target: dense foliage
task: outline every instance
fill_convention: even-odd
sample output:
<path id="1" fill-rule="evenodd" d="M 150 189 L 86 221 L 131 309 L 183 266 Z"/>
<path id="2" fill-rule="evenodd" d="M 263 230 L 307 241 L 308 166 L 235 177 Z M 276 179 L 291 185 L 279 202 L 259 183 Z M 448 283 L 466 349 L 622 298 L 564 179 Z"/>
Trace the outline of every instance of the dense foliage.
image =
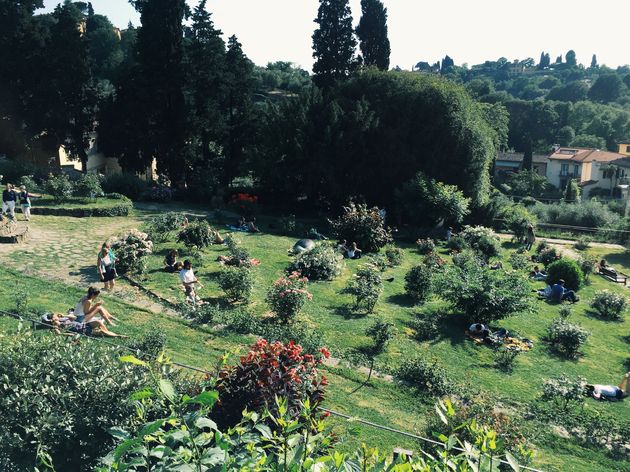
<path id="1" fill-rule="evenodd" d="M 548 339 L 556 351 L 568 358 L 573 358 L 577 357 L 581 348 L 588 338 L 590 333 L 582 327 L 576 324 L 571 323 L 561 318 L 554 320 L 548 329 Z"/>
<path id="2" fill-rule="evenodd" d="M 608 290 L 602 290 L 594 295 L 590 303 L 590 307 L 596 311 L 602 318 L 613 320 L 622 320 L 628 303 L 626 298 L 622 295 L 613 292 Z"/>
<path id="3" fill-rule="evenodd" d="M 468 249 L 472 249 L 482 257 L 487 260 L 498 255 L 500 251 L 500 247 L 498 239 L 495 233 L 489 228 L 481 226 L 467 226 L 458 234 L 450 239 L 448 246 L 457 250 Z"/>
<path id="4" fill-rule="evenodd" d="M 180 230 L 186 218 L 184 214 L 179 212 L 165 212 L 152 217 L 147 221 L 146 226 L 147 233 L 153 242 L 158 242 L 167 241 L 173 232 Z"/>
<path id="5" fill-rule="evenodd" d="M 202 249 L 211 245 L 213 241 L 211 233 L 211 229 L 208 223 L 205 219 L 191 221 L 186 227 L 181 229 L 178 235 L 178 240 L 188 247 L 193 247 L 197 249 Z"/>
<path id="6" fill-rule="evenodd" d="M 411 268 L 405 276 L 405 293 L 413 299 L 417 303 L 421 303 L 427 300 L 431 293 L 433 288 L 433 284 L 434 268 L 426 264 L 421 264 Z"/>
<path id="7" fill-rule="evenodd" d="M 371 264 L 366 264 L 358 267 L 357 271 L 352 279 L 349 281 L 345 291 L 354 297 L 354 310 L 363 309 L 368 313 L 372 313 L 374 309 L 382 291 L 382 278 L 377 267 Z"/>
<path id="8" fill-rule="evenodd" d="M 308 280 L 306 277 L 301 277 L 296 271 L 285 278 L 284 276 L 276 280 L 267 292 L 266 301 L 272 311 L 279 320 L 284 323 L 292 322 L 300 312 L 307 300 L 312 300 L 312 294 L 307 290 Z"/>
<path id="9" fill-rule="evenodd" d="M 563 258 L 552 263 L 547 267 L 547 278 L 546 280 L 548 284 L 556 284 L 561 279 L 565 281 L 565 287 L 570 290 L 578 290 L 582 287 L 584 276 L 579 264 L 575 261 L 567 258 Z"/>
<path id="10" fill-rule="evenodd" d="M 116 258 L 116 270 L 122 274 L 138 274 L 142 273 L 146 270 L 147 258 L 153 251 L 153 243 L 148 239 L 148 235 L 135 229 L 133 229 L 128 232 L 117 237 L 111 243 L 111 247 L 115 254 Z"/>
<path id="11" fill-rule="evenodd" d="M 334 248 L 327 244 L 319 244 L 313 250 L 299 254 L 289 266 L 288 272 L 297 272 L 311 280 L 332 280 L 341 274 L 343 266 L 343 257 Z"/>
<path id="12" fill-rule="evenodd" d="M 457 389 L 453 380 L 445 369 L 437 359 L 429 360 L 423 357 L 414 357 L 403 361 L 396 373 L 396 377 L 401 380 L 410 384 L 421 392 L 425 392 L 437 396 L 441 396 L 453 393 Z"/>
<path id="13" fill-rule="evenodd" d="M 249 302 L 254 284 L 254 278 L 252 269 L 248 267 L 239 267 L 227 266 L 222 268 L 218 275 L 217 282 L 219 286 L 224 292 L 228 300 L 234 302 Z"/>
<path id="14" fill-rule="evenodd" d="M 344 206 L 342 210 L 342 214 L 336 219 L 329 221 L 333 233 L 338 240 L 346 240 L 348 244 L 356 242 L 359 248 L 366 252 L 375 252 L 386 245 L 392 242 L 391 230 L 385 226 L 385 220 L 378 207 L 369 208 L 364 204 L 357 204 L 350 202 L 348 206 Z"/>

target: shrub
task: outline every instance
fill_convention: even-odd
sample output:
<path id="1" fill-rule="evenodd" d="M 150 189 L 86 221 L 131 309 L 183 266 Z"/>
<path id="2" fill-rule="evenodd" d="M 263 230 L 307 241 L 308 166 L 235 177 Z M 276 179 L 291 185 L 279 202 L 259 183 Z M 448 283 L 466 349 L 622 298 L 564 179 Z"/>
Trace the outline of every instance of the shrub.
<path id="1" fill-rule="evenodd" d="M 581 287 L 583 282 L 583 273 L 576 261 L 569 259 L 561 259 L 549 265 L 547 269 L 547 283 L 552 285 L 556 283 L 562 278 L 565 282 L 565 288 L 578 291 Z"/>
<path id="2" fill-rule="evenodd" d="M 434 271 L 439 271 L 445 266 L 446 262 L 435 252 L 425 255 L 421 263 L 428 268 Z"/>
<path id="3" fill-rule="evenodd" d="M 211 245 L 213 241 L 211 234 L 211 228 L 206 220 L 196 220 L 191 222 L 188 226 L 180 231 L 178 235 L 178 241 L 181 242 L 188 247 L 193 247 L 199 250 L 207 247 Z"/>
<path id="4" fill-rule="evenodd" d="M 419 341 L 425 341 L 434 339 L 438 336 L 441 324 L 442 324 L 442 317 L 438 314 L 419 314 L 409 322 L 409 327 L 414 330 L 413 337 Z"/>
<path id="5" fill-rule="evenodd" d="M 28 192 L 40 192 L 42 189 L 38 182 L 33 175 L 23 175 L 18 181 L 18 186 L 25 186 Z M 0 170 L 0 174 L 2 173 Z"/>
<path id="6" fill-rule="evenodd" d="M 356 242 L 359 248 L 366 252 L 375 252 L 386 245 L 392 242 L 391 230 L 385 226 L 385 223 L 380 211 L 377 207 L 369 208 L 364 204 L 357 204 L 350 202 L 348 206 L 343 208 L 343 212 L 341 216 L 335 220 L 329 220 L 333 233 L 336 238 L 350 242 Z"/>
<path id="7" fill-rule="evenodd" d="M 293 272 L 287 277 L 281 277 L 275 281 L 267 293 L 266 301 L 272 311 L 279 320 L 285 323 L 292 322 L 297 316 L 303 307 L 307 300 L 311 300 L 312 296 L 306 288 L 308 283 L 308 279 L 300 276 L 297 272 Z"/>
<path id="8" fill-rule="evenodd" d="M 209 324 L 221 318 L 224 311 L 216 304 L 209 304 L 193 305 L 189 303 L 183 303 L 180 309 L 183 317 L 192 321 L 192 323 L 200 325 Z"/>
<path id="9" fill-rule="evenodd" d="M 396 371 L 396 377 L 401 380 L 410 384 L 420 391 L 429 393 L 437 396 L 441 396 L 453 393 L 455 386 L 449 375 L 442 365 L 435 359 L 431 362 L 423 357 L 414 357 L 416 358 L 406 359 Z"/>
<path id="10" fill-rule="evenodd" d="M 473 251 L 469 249 L 466 249 L 462 251 L 455 253 L 452 258 L 452 261 L 455 266 L 463 268 L 467 267 L 469 264 L 482 265 L 483 261 L 480 260 L 478 255 Z"/>
<path id="11" fill-rule="evenodd" d="M 156 327 L 151 327 L 147 332 L 143 334 L 141 338 L 134 340 L 128 344 L 128 347 L 136 352 L 136 357 L 149 361 L 155 359 L 165 350 L 167 338 L 163 331 Z"/>
<path id="12" fill-rule="evenodd" d="M 541 240 L 537 245 L 535 250 L 536 254 L 540 254 L 542 251 L 551 247 L 547 241 L 545 240 Z"/>
<path id="13" fill-rule="evenodd" d="M 135 229 L 129 230 L 129 232 L 117 237 L 110 245 L 116 256 L 116 268 L 119 273 L 124 274 L 142 274 L 146 269 L 147 258 L 153 252 L 153 243 L 148 239 L 148 235 Z"/>
<path id="14" fill-rule="evenodd" d="M 589 200 L 579 203 L 570 203 L 548 204 L 538 203 L 530 210 L 536 214 L 540 222 L 554 224 L 600 228 L 608 226 L 612 224 L 620 218 L 605 205 L 596 200 Z"/>
<path id="15" fill-rule="evenodd" d="M 403 261 L 404 257 L 404 253 L 402 249 L 392 244 L 385 246 L 385 255 L 387 258 L 390 267 L 395 267 L 400 265 Z"/>
<path id="16" fill-rule="evenodd" d="M 366 329 L 365 334 L 370 337 L 373 341 L 372 354 L 378 354 L 384 351 L 387 344 L 395 335 L 395 329 L 392 323 L 387 322 L 379 319 Z"/>
<path id="17" fill-rule="evenodd" d="M 232 234 L 228 234 L 225 239 L 225 243 L 231 256 L 230 265 L 245 266 L 251 266 L 251 258 L 250 254 Z"/>
<path id="18" fill-rule="evenodd" d="M 540 263 L 547 267 L 554 262 L 560 260 L 561 256 L 557 249 L 553 247 L 547 246 L 541 250 L 538 254 L 537 258 Z"/>
<path id="19" fill-rule="evenodd" d="M 225 293 L 228 300 L 235 302 L 239 301 L 248 302 L 250 298 L 254 283 L 254 278 L 251 269 L 247 267 L 232 267 L 228 266 L 223 268 L 219 273 L 218 278 L 218 285 Z"/>
<path id="20" fill-rule="evenodd" d="M 589 279 L 590 274 L 594 272 L 596 267 L 597 261 L 594 257 L 582 256 L 579 261 L 579 265 L 582 272 L 584 276 L 584 280 L 586 283 Z"/>
<path id="21" fill-rule="evenodd" d="M 587 250 L 590 246 L 592 241 L 592 238 L 584 236 L 582 236 L 575 242 L 574 247 L 576 250 L 583 251 Z"/>
<path id="22" fill-rule="evenodd" d="M 624 296 L 612 292 L 608 290 L 602 290 L 595 294 L 591 301 L 590 306 L 593 309 L 603 318 L 614 320 L 623 320 L 623 314 L 627 307 L 627 300 Z"/>
<path id="23" fill-rule="evenodd" d="M 181 229 L 185 221 L 186 217 L 182 212 L 167 212 L 156 215 L 150 218 L 146 224 L 147 232 L 152 240 L 155 242 L 162 242 L 167 241 L 173 232 Z"/>
<path id="24" fill-rule="evenodd" d="M 511 231 L 519 242 L 524 242 L 526 238 L 528 227 L 530 225 L 535 226 L 536 222 L 536 216 L 529 211 L 522 205 L 514 205 L 506 209 L 505 213 L 501 216 L 506 220 L 506 225 L 509 231 Z"/>
<path id="25" fill-rule="evenodd" d="M 586 380 L 580 376 L 576 379 L 571 379 L 564 375 L 544 380 L 543 387 L 542 399 L 546 401 L 553 401 L 561 411 L 566 412 L 572 406 L 578 406 L 583 404 L 585 395 Z"/>
<path id="26" fill-rule="evenodd" d="M 572 310 L 571 306 L 567 305 L 560 305 L 558 313 L 560 318 L 563 320 L 567 320 L 572 314 Z"/>
<path id="27" fill-rule="evenodd" d="M 318 244 L 313 250 L 296 255 L 294 260 L 289 266 L 288 271 L 292 272 L 296 271 L 310 280 L 332 280 L 341 274 L 343 263 L 343 258 L 332 246 L 325 244 Z"/>
<path id="28" fill-rule="evenodd" d="M 322 336 L 319 332 L 300 323 L 296 323 L 289 325 L 283 325 L 275 323 L 260 323 L 253 332 L 265 339 L 270 343 L 278 341 L 285 344 L 291 341 L 302 346 L 304 354 L 310 354 L 317 357 L 322 355 L 321 350 L 324 345 L 324 341 Z"/>
<path id="29" fill-rule="evenodd" d="M 438 292 L 442 298 L 449 302 L 457 309 L 462 311 L 470 322 L 488 323 L 531 308 L 530 285 L 524 274 L 513 274 L 508 277 L 501 271 L 488 269 L 472 263 L 462 267 L 448 266 L 440 276 L 437 282 Z"/>
<path id="30" fill-rule="evenodd" d="M 56 176 L 51 174 L 45 183 L 45 191 L 58 203 L 62 203 L 66 201 L 72 196 L 73 186 L 67 175 L 61 174 Z"/>
<path id="31" fill-rule="evenodd" d="M 70 343 L 62 336 L 35 336 L 28 332 L 6 336 L 0 335 L 0 393 L 2 412 L 0 416 L 0 457 L 6 457 L 14 467 L 2 470 L 33 470 L 39 447 L 52 457 L 56 470 L 90 470 L 97 465 L 97 459 L 112 447 L 114 440 L 107 430 L 115 426 L 131 426 L 134 416 L 134 407 L 128 400 L 129 396 L 144 386 L 148 380 L 145 372 L 129 364 L 121 364 L 118 360 L 118 350 L 92 342 Z"/>
<path id="32" fill-rule="evenodd" d="M 389 266 L 388 260 L 385 254 L 378 253 L 368 256 L 369 264 L 374 266 L 379 272 L 385 272 Z"/>
<path id="33" fill-rule="evenodd" d="M 260 329 L 260 324 L 258 319 L 243 309 L 235 309 L 223 313 L 223 317 L 226 323 L 228 330 L 239 334 L 243 334 L 258 333 Z"/>
<path id="34" fill-rule="evenodd" d="M 295 232 L 296 228 L 296 219 L 295 215 L 291 214 L 290 215 L 281 217 L 279 221 L 280 227 L 282 231 L 286 234 L 291 234 Z"/>
<path id="35" fill-rule="evenodd" d="M 517 349 L 500 347 L 494 351 L 494 363 L 496 368 L 504 372 L 512 372 L 517 358 L 521 351 Z"/>
<path id="36" fill-rule="evenodd" d="M 417 247 L 418 251 L 421 255 L 426 255 L 435 251 L 435 246 L 436 248 L 434 241 L 431 239 L 418 239 L 416 242 Z"/>
<path id="37" fill-rule="evenodd" d="M 353 296 L 355 300 L 354 309 L 357 310 L 361 308 L 365 309 L 367 313 L 372 313 L 382 291 L 382 279 L 376 267 L 370 264 L 359 266 L 355 275 L 349 282 L 345 291 Z"/>
<path id="38" fill-rule="evenodd" d="M 560 318 L 554 320 L 548 329 L 548 339 L 556 350 L 560 353 L 569 358 L 576 358 L 580 349 L 587 340 L 590 333 L 580 326 L 568 322 Z"/>
<path id="39" fill-rule="evenodd" d="M 302 353 L 302 347 L 292 342 L 285 344 L 278 342 L 270 343 L 261 338 L 253 345 L 248 353 L 241 358 L 238 365 L 226 367 L 220 373 L 216 387 L 220 399 L 215 408 L 215 413 L 212 417 L 220 427 L 234 426 L 240 421 L 243 410 L 261 412 L 268 408 L 273 414 L 277 413 L 276 397 L 281 397 L 287 401 L 288 411 L 295 415 L 294 419 L 298 419 L 301 404 L 308 400 L 312 409 L 316 408 L 324 398 L 324 388 L 327 384 L 326 379 L 319 375 L 318 368 L 322 361 L 320 357 Z M 328 351 L 322 348 L 323 355 L 328 357 Z"/>
<path id="40" fill-rule="evenodd" d="M 530 262 L 530 258 L 526 255 L 518 252 L 513 252 L 509 257 L 509 262 L 513 269 L 517 270 L 521 270 L 525 269 L 529 266 Z"/>
<path id="41" fill-rule="evenodd" d="M 105 193 L 119 193 L 135 201 L 140 200 L 143 195 L 147 190 L 148 186 L 147 182 L 141 179 L 132 173 L 123 173 L 119 174 L 112 174 L 105 177 L 101 184 Z"/>
<path id="42" fill-rule="evenodd" d="M 470 248 L 482 256 L 486 261 L 493 257 L 498 256 L 500 251 L 499 241 L 495 233 L 489 228 L 481 226 L 466 226 L 461 232 L 449 241 L 449 247 L 457 250 L 461 250 L 465 248 Z"/>
<path id="43" fill-rule="evenodd" d="M 89 198 L 93 199 L 104 195 L 104 194 L 99 177 L 95 174 L 86 174 L 81 176 L 74 184 L 74 195 L 80 197 Z"/>
<path id="44" fill-rule="evenodd" d="M 421 303 L 427 300 L 431 293 L 432 289 L 433 269 L 425 264 L 421 264 L 413 267 L 405 276 L 405 291 L 416 303 Z"/>

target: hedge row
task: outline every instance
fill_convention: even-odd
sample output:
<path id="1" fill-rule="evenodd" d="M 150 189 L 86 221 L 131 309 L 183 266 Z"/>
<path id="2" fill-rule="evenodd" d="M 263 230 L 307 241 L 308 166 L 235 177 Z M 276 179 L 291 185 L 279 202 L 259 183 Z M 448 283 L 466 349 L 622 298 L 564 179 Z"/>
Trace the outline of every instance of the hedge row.
<path id="1" fill-rule="evenodd" d="M 109 200 L 114 200 L 111 206 L 90 205 L 90 202 L 81 207 L 64 207 L 63 204 L 55 204 L 55 206 L 36 206 L 31 209 L 32 214 L 54 216 L 65 216 L 81 218 L 88 217 L 109 217 L 128 216 L 132 208 L 132 202 L 126 197 L 120 194 L 105 194 L 105 197 Z"/>

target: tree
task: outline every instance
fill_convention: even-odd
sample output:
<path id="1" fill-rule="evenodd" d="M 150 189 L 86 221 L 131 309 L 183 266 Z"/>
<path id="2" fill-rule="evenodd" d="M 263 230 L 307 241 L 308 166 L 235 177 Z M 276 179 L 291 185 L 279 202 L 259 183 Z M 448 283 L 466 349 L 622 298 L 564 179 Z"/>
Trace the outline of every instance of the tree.
<path id="1" fill-rule="evenodd" d="M 362 16 L 356 30 L 357 37 L 359 38 L 360 47 L 364 64 L 368 66 L 375 66 L 382 70 L 389 70 L 390 43 L 388 38 L 387 15 L 387 10 L 380 0 L 361 0 Z"/>
<path id="2" fill-rule="evenodd" d="M 549 54 L 543 51 L 541 54 L 538 67 L 540 69 L 544 69 L 549 67 L 550 65 L 550 58 Z"/>
<path id="3" fill-rule="evenodd" d="M 557 141 L 560 146 L 569 146 L 575 138 L 575 132 L 572 127 L 567 125 L 563 127 L 558 131 L 557 136 Z"/>
<path id="4" fill-rule="evenodd" d="M 323 88 L 329 88 L 337 81 L 348 77 L 355 64 L 355 49 L 357 45 L 352 24 L 351 11 L 348 0 L 321 0 L 317 17 L 314 21 L 319 25 L 312 36 L 313 44 L 313 56 L 315 60 L 313 67 L 314 81 L 317 86 Z"/>
<path id="5" fill-rule="evenodd" d="M 512 189 L 512 194 L 519 196 L 527 196 L 538 197 L 545 191 L 548 186 L 548 182 L 545 176 L 540 175 L 534 171 L 522 170 L 511 176 L 509 184 Z"/>
<path id="6" fill-rule="evenodd" d="M 598 136 L 591 135 L 585 134 L 581 134 L 576 136 L 571 142 L 571 146 L 587 148 L 602 149 L 606 149 L 606 144 L 605 139 Z"/>
<path id="7" fill-rule="evenodd" d="M 588 92 L 588 96 L 591 100 L 606 103 L 614 101 L 620 97 L 623 85 L 622 81 L 617 74 L 608 74 L 599 76 Z"/>
<path id="8" fill-rule="evenodd" d="M 570 50 L 566 53 L 565 57 L 565 61 L 568 67 L 576 67 L 577 65 L 576 53 L 572 50 Z"/>
<path id="9" fill-rule="evenodd" d="M 441 73 L 444 74 L 449 72 L 454 66 L 454 61 L 450 56 L 446 55 L 442 61 L 441 68 Z"/>
<path id="10" fill-rule="evenodd" d="M 533 150 L 532 139 L 529 135 L 525 140 L 524 154 L 523 158 L 522 169 L 525 171 L 531 172 L 533 167 Z"/>
<path id="11" fill-rule="evenodd" d="M 88 5 L 88 15 L 86 21 L 86 25 L 85 36 L 87 41 L 90 67 L 93 76 L 99 79 L 104 79 L 113 80 L 123 59 L 123 52 L 121 51 L 120 40 L 114 31 L 114 27 L 106 16 L 95 14 L 90 2 Z"/>
<path id="12" fill-rule="evenodd" d="M 565 202 L 571 203 L 575 203 L 580 201 L 580 188 L 576 180 L 570 179 L 567 183 L 564 193 L 563 198 Z"/>
<path id="13" fill-rule="evenodd" d="M 595 69 L 599 68 L 598 61 L 597 63 L 597 58 L 596 54 L 593 54 L 590 66 L 591 69 Z"/>
<path id="14" fill-rule="evenodd" d="M 585 82 L 581 81 L 574 81 L 567 84 L 557 86 L 551 89 L 547 96 L 548 100 L 566 101 L 575 102 L 585 100 L 589 89 Z"/>

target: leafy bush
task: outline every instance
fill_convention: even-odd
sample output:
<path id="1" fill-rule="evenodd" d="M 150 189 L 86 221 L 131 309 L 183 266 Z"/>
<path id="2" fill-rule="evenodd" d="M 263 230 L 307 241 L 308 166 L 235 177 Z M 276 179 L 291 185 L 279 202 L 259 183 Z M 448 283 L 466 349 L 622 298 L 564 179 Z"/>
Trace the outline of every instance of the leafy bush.
<path id="1" fill-rule="evenodd" d="M 569 358 L 574 358 L 578 356 L 579 351 L 589 337 L 590 333 L 579 325 L 572 324 L 561 318 L 556 318 L 548 328 L 548 339 L 556 350 L 560 353 Z"/>
<path id="2" fill-rule="evenodd" d="M 627 307 L 627 300 L 624 296 L 612 292 L 608 290 L 602 290 L 595 294 L 591 301 L 590 306 L 593 309 L 603 318 L 614 320 L 623 320 L 623 314 Z"/>
<path id="3" fill-rule="evenodd" d="M 377 253 L 378 254 L 373 254 L 368 257 L 369 264 L 374 266 L 379 272 L 385 272 L 389 267 L 389 262 L 385 254 Z"/>
<path id="4" fill-rule="evenodd" d="M 385 223 L 378 207 L 369 208 L 364 204 L 357 204 L 350 202 L 348 206 L 343 208 L 343 212 L 341 216 L 335 220 L 329 220 L 334 236 L 340 240 L 345 240 L 349 242 L 356 242 L 359 248 L 366 252 L 375 252 L 386 245 L 392 242 L 391 230 L 385 226 Z"/>
<path id="5" fill-rule="evenodd" d="M 275 323 L 260 323 L 252 332 L 267 340 L 270 343 L 278 341 L 285 344 L 291 341 L 302 346 L 304 354 L 310 354 L 317 357 L 322 355 L 321 350 L 324 345 L 324 340 L 319 331 L 308 327 L 301 323 L 296 323 L 289 325 L 283 325 Z"/>
<path id="6" fill-rule="evenodd" d="M 509 257 L 509 262 L 513 269 L 517 270 L 521 270 L 525 269 L 529 266 L 530 262 L 530 258 L 526 255 L 518 252 L 513 252 Z"/>
<path id="7" fill-rule="evenodd" d="M 498 256 L 500 252 L 500 247 L 498 239 L 495 233 L 489 228 L 481 226 L 466 226 L 463 230 L 449 241 L 449 247 L 458 250 L 469 248 L 481 255 L 486 260 Z"/>
<path id="8" fill-rule="evenodd" d="M 432 283 L 434 270 L 425 264 L 421 264 L 413 267 L 405 276 L 405 291 L 416 303 L 421 303 L 427 300 L 431 293 L 433 284 Z"/>
<path id="9" fill-rule="evenodd" d="M 567 203 L 549 204 L 537 203 L 531 210 L 538 218 L 540 222 L 554 224 L 600 228 L 608 226 L 618 220 L 618 216 L 605 205 L 596 200 L 593 199 L 578 203 Z"/>
<path id="10" fill-rule="evenodd" d="M 26 187 L 27 191 L 32 192 L 41 192 L 41 187 L 37 180 L 35 179 L 33 175 L 23 175 L 18 181 L 18 186 L 22 186 Z M 1 170 L 0 174 L 2 174 Z"/>
<path id="11" fill-rule="evenodd" d="M 461 223 L 469 213 L 470 199 L 464 196 L 463 192 L 455 185 L 448 185 L 430 178 L 420 171 L 411 181 L 405 183 L 396 193 L 397 208 L 402 218 L 408 223 L 419 226 L 433 226 L 442 220 L 449 224 Z"/>
<path id="12" fill-rule="evenodd" d="M 431 239 L 418 239 L 416 242 L 417 247 L 418 251 L 421 255 L 426 255 L 435 251 L 435 244 L 433 240 Z"/>
<path id="13" fill-rule="evenodd" d="M 551 247 L 547 241 L 543 239 L 537 244 L 535 252 L 537 253 L 535 254 L 540 254 L 542 251 Z"/>
<path id="14" fill-rule="evenodd" d="M 434 271 L 439 271 L 446 265 L 446 261 L 439 256 L 436 252 L 425 255 L 421 263 Z"/>
<path id="15" fill-rule="evenodd" d="M 376 267 L 370 264 L 359 266 L 355 275 L 349 282 L 345 291 L 353 296 L 355 300 L 354 309 L 357 310 L 361 308 L 365 309 L 367 313 L 372 313 L 382 291 L 382 279 Z"/>
<path id="16" fill-rule="evenodd" d="M 404 257 L 404 253 L 402 249 L 392 244 L 385 246 L 385 256 L 387 257 L 390 267 L 395 267 L 400 265 L 403 261 Z"/>
<path id="17" fill-rule="evenodd" d="M 258 319 L 250 313 L 242 309 L 235 309 L 223 313 L 223 319 L 226 324 L 229 331 L 240 334 L 260 333 L 260 324 Z"/>
<path id="18" fill-rule="evenodd" d="M 452 261 L 455 266 L 462 268 L 464 268 L 471 264 L 479 265 L 483 265 L 484 262 L 479 258 L 478 254 L 473 251 L 469 249 L 464 249 L 463 251 L 455 253 L 452 258 Z"/>
<path id="19" fill-rule="evenodd" d="M 365 330 L 365 335 L 371 337 L 373 341 L 372 353 L 375 354 L 381 353 L 384 351 L 387 344 L 395 335 L 395 329 L 393 324 L 379 319 L 377 320 Z"/>
<path id="20" fill-rule="evenodd" d="M 560 318 L 564 320 L 567 320 L 572 314 L 572 309 L 570 305 L 560 305 L 558 312 Z"/>
<path id="21" fill-rule="evenodd" d="M 211 245 L 213 241 L 211 234 L 211 229 L 208 223 L 205 219 L 200 220 L 196 220 L 189 223 L 189 225 L 181 230 L 178 235 L 178 241 L 181 242 L 188 247 L 193 247 L 199 250 L 207 247 Z"/>
<path id="22" fill-rule="evenodd" d="M 74 192 L 73 192 L 75 196 L 89 198 L 93 199 L 97 197 L 103 196 L 104 192 L 101 186 L 101 182 L 97 174 L 85 174 L 80 177 L 74 184 Z"/>
<path id="23" fill-rule="evenodd" d="M 292 419 L 298 419 L 301 405 L 308 400 L 311 408 L 316 408 L 324 398 L 324 388 L 327 384 L 326 379 L 319 375 L 318 368 L 322 361 L 321 357 L 302 353 L 302 347 L 292 342 L 284 344 L 278 342 L 270 343 L 261 338 L 252 346 L 247 354 L 242 357 L 238 365 L 226 367 L 220 373 L 216 387 L 220 399 L 215 408 L 213 418 L 220 427 L 234 426 L 240 421 L 243 410 L 262 412 L 267 408 L 276 415 L 277 411 L 276 397 L 281 397 L 288 402 L 288 410 L 296 416 Z M 323 355 L 328 357 L 328 350 L 322 349 Z"/>
<path id="24" fill-rule="evenodd" d="M 472 263 L 462 267 L 448 266 L 440 276 L 436 284 L 440 296 L 466 315 L 467 320 L 471 322 L 486 323 L 501 319 L 516 313 L 529 309 L 531 305 L 530 287 L 529 282 L 523 274 L 513 274 L 508 277 L 501 271 L 488 269 Z"/>
<path id="25" fill-rule="evenodd" d="M 522 205 L 513 205 L 505 210 L 505 213 L 502 215 L 506 222 L 506 225 L 509 231 L 511 231 L 519 242 L 524 242 L 526 238 L 528 228 L 530 225 L 535 226 L 536 222 L 536 216 L 529 211 Z"/>
<path id="26" fill-rule="evenodd" d="M 562 278 L 565 282 L 565 288 L 578 291 L 582 286 L 584 276 L 580 267 L 576 261 L 569 259 L 561 259 L 549 265 L 547 269 L 547 278 L 546 280 L 548 284 L 556 284 Z"/>
<path id="27" fill-rule="evenodd" d="M 225 243 L 231 256 L 231 260 L 229 265 L 244 266 L 251 266 L 251 256 L 249 252 L 244 248 L 242 246 L 239 240 L 235 238 L 232 234 L 228 234 L 225 239 Z"/>
<path id="28" fill-rule="evenodd" d="M 496 368 L 504 372 L 512 372 L 517 358 L 521 351 L 517 349 L 502 347 L 500 347 L 494 351 L 494 363 Z"/>
<path id="29" fill-rule="evenodd" d="M 291 234 L 295 232 L 296 228 L 296 219 L 295 215 L 291 214 L 286 216 L 281 217 L 279 221 L 280 227 L 285 234 Z"/>
<path id="30" fill-rule="evenodd" d="M 564 375 L 544 380 L 543 387 L 542 399 L 546 401 L 552 401 L 561 411 L 566 412 L 572 406 L 578 406 L 583 404 L 585 396 L 586 380 L 580 376 L 576 379 L 571 379 Z"/>
<path id="31" fill-rule="evenodd" d="M 592 241 L 592 238 L 584 236 L 582 236 L 575 242 L 574 247 L 576 250 L 583 251 L 587 250 L 590 246 Z"/>
<path id="32" fill-rule="evenodd" d="M 66 201 L 72 196 L 73 186 L 67 175 L 63 174 L 57 175 L 56 176 L 51 174 L 45 183 L 45 189 L 46 193 L 52 196 L 56 203 L 62 203 Z"/>
<path id="33" fill-rule="evenodd" d="M 118 193 L 124 195 L 134 201 L 140 200 L 147 190 L 148 186 L 147 182 L 141 179 L 132 173 L 123 173 L 119 174 L 112 174 L 105 177 L 101 184 L 105 193 Z"/>
<path id="34" fill-rule="evenodd" d="M 38 173 L 38 169 L 31 164 L 20 160 L 2 160 L 0 163 L 0 175 L 3 175 L 3 183 L 12 183 L 19 182 L 23 176 L 32 176 Z"/>
<path id="35" fill-rule="evenodd" d="M 332 246 L 325 244 L 320 244 L 310 251 L 298 254 L 288 268 L 289 272 L 297 272 L 311 280 L 331 280 L 340 275 L 343 267 L 343 258 Z"/>
<path id="36" fill-rule="evenodd" d="M 546 267 L 547 267 L 554 262 L 561 259 L 561 255 L 555 247 L 547 246 L 539 252 L 537 257 L 538 261 L 542 263 Z"/>
<path id="37" fill-rule="evenodd" d="M 442 322 L 442 316 L 435 314 L 419 314 L 408 323 L 410 328 L 414 331 L 413 336 L 417 341 L 425 341 L 434 339 L 438 336 Z"/>
<path id="38" fill-rule="evenodd" d="M 148 235 L 135 229 L 129 230 L 129 232 L 117 237 L 110 245 L 115 254 L 116 258 L 116 268 L 119 273 L 124 274 L 142 274 L 146 269 L 147 258 L 153 252 L 153 243 L 148 239 Z"/>
<path id="39" fill-rule="evenodd" d="M 248 302 L 250 298 L 254 283 L 254 277 L 251 269 L 247 267 L 236 267 L 226 266 L 218 273 L 218 285 L 225 293 L 228 300 L 235 302 L 239 301 Z"/>
<path id="40" fill-rule="evenodd" d="M 400 380 L 407 382 L 416 388 L 420 391 L 429 393 L 437 396 L 441 396 L 453 393 L 455 386 L 453 381 L 443 366 L 435 359 L 431 362 L 423 357 L 417 357 L 406 359 L 396 371 L 396 377 Z"/>
<path id="41" fill-rule="evenodd" d="M 39 448 L 51 456 L 57 470 L 91 470 L 115 441 L 108 430 L 114 426 L 129 427 L 134 415 L 134 407 L 128 400 L 129 396 L 144 386 L 147 379 L 147 373 L 129 364 L 121 365 L 116 349 L 90 342 L 70 343 L 62 336 L 35 336 L 28 332 L 5 336 L 0 334 L 0 395 L 3 413 L 0 417 L 0 456 L 8 459 L 14 467 L 2 470 L 33 470 Z"/>
<path id="42" fill-rule="evenodd" d="M 181 229 L 185 221 L 186 217 L 182 212 L 167 212 L 165 213 L 161 213 L 150 218 L 146 224 L 147 232 L 152 240 L 155 242 L 162 242 L 167 241 L 173 232 Z"/>
<path id="43" fill-rule="evenodd" d="M 303 307 L 307 300 L 311 300 L 312 296 L 306 288 L 308 283 L 308 279 L 300 276 L 297 272 L 293 272 L 287 277 L 281 277 L 275 281 L 267 293 L 266 301 L 272 311 L 279 320 L 285 323 L 292 322 L 297 316 Z"/>
<path id="44" fill-rule="evenodd" d="M 189 303 L 183 303 L 180 309 L 183 317 L 190 320 L 195 324 L 202 325 L 211 323 L 221 318 L 223 314 L 223 310 L 216 304 L 200 304 L 193 305 Z"/>
<path id="45" fill-rule="evenodd" d="M 167 338 L 163 331 L 156 327 L 151 327 L 148 331 L 144 333 L 140 339 L 134 340 L 128 344 L 128 347 L 136 352 L 136 357 L 146 360 L 152 360 L 157 358 L 165 350 Z"/>

